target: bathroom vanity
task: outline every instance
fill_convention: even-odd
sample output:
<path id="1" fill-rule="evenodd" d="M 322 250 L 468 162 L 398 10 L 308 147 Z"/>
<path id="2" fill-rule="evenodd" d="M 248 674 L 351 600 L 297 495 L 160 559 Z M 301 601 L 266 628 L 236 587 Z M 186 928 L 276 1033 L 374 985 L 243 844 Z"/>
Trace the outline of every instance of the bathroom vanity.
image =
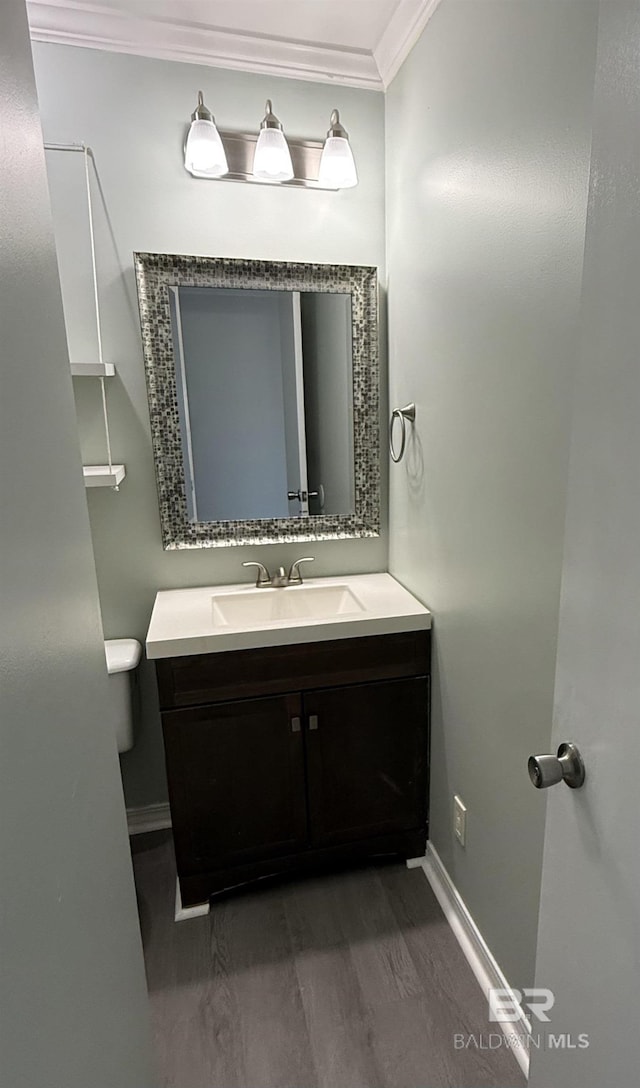
<path id="1" fill-rule="evenodd" d="M 428 799 L 430 613 L 387 573 L 339 579 L 311 579 L 302 586 L 257 590 L 245 585 L 159 592 L 147 637 L 147 653 L 156 663 L 178 873 L 183 906 L 206 902 L 210 896 L 265 876 L 394 855 L 406 858 L 425 853 Z"/>

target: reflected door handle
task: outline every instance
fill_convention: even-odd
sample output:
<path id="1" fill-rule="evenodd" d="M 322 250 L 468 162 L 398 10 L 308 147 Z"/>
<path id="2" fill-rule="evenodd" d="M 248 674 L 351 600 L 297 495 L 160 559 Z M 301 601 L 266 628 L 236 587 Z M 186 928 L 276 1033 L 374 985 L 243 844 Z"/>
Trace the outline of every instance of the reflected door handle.
<path id="1" fill-rule="evenodd" d="M 539 789 L 544 789 L 563 781 L 572 789 L 582 788 L 585 780 L 585 768 L 579 749 L 573 743 L 562 743 L 558 749 L 557 755 L 547 754 L 531 756 L 528 761 L 528 771 L 532 784 Z"/>
<path id="2" fill-rule="evenodd" d="M 287 496 L 289 501 L 293 501 L 297 500 L 301 502 L 306 502 L 310 498 L 317 498 L 319 494 L 318 490 L 309 492 L 302 490 L 297 491 L 288 491 Z"/>

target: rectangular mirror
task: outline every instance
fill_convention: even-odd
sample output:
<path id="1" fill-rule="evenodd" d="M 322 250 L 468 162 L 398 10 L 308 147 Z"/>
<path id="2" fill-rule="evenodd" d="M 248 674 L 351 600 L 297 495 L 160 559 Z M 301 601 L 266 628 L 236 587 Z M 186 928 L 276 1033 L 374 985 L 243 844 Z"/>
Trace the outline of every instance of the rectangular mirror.
<path id="1" fill-rule="evenodd" d="M 311 265 L 136 253 L 135 258 L 151 424 L 164 547 L 178 548 L 378 535 L 379 529 L 377 279 L 375 268 Z"/>
<path id="2" fill-rule="evenodd" d="M 351 300 L 350 295 L 192 287 L 171 287 L 170 304 L 188 514 L 190 522 L 302 517 L 355 513 L 353 443 L 352 336 Z"/>

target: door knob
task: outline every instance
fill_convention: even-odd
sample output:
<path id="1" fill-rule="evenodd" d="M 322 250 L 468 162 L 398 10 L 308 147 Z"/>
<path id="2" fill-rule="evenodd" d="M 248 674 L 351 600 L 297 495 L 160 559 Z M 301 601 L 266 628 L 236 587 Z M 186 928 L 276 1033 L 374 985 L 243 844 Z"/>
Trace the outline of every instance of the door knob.
<path id="1" fill-rule="evenodd" d="M 531 756 L 528 761 L 528 771 L 532 784 L 539 789 L 544 789 L 563 781 L 571 788 L 576 789 L 583 786 L 585 779 L 585 770 L 582 758 L 577 747 L 571 743 L 562 743 L 558 749 L 557 755 L 547 754 Z"/>

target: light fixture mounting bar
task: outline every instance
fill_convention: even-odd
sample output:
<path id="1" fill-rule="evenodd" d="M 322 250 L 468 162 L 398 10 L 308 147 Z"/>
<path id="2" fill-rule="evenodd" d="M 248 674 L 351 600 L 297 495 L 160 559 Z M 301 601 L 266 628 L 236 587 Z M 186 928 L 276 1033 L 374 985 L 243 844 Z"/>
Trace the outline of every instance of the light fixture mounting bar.
<path id="1" fill-rule="evenodd" d="M 268 185 L 319 189 L 329 191 L 337 191 L 335 187 L 322 186 L 318 181 L 318 175 L 324 142 L 318 141 L 287 138 L 294 171 L 294 178 L 286 181 L 270 181 L 256 178 L 253 174 L 253 162 L 258 136 L 254 134 L 219 130 L 227 158 L 229 168 L 229 172 L 223 176 L 206 180 L 242 182 L 260 185 Z"/>

